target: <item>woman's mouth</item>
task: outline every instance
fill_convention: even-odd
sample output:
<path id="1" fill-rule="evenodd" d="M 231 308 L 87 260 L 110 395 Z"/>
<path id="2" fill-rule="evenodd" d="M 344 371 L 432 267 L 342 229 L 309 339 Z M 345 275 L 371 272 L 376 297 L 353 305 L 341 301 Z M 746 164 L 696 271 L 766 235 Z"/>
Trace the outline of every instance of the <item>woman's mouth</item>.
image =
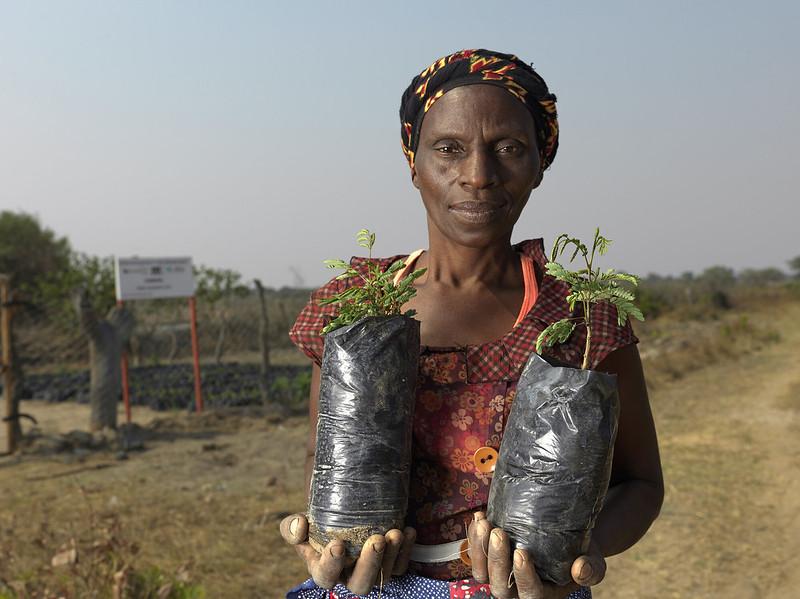
<path id="1" fill-rule="evenodd" d="M 492 221 L 502 213 L 503 207 L 501 204 L 497 204 L 475 201 L 466 201 L 450 206 L 449 210 L 460 219 L 467 222 L 477 224 L 484 224 Z"/>

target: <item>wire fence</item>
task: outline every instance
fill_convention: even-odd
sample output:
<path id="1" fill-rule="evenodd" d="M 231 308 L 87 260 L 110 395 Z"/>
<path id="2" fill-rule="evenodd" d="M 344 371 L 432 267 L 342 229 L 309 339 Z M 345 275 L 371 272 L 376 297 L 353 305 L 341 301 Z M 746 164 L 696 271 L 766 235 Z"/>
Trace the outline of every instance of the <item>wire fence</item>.
<path id="1" fill-rule="evenodd" d="M 310 370 L 307 359 L 291 345 L 287 333 L 297 314 L 309 297 L 309 290 L 286 289 L 265 289 L 262 301 L 257 290 L 212 302 L 197 301 L 197 325 L 201 378 L 204 402 L 209 408 L 260 404 L 270 402 L 291 408 L 301 406 L 309 394 Z M 55 402 L 71 401 L 88 402 L 89 392 L 90 345 L 74 302 L 65 297 L 58 297 L 48 303 L 19 301 L 13 302 L 12 333 L 13 366 L 17 401 L 34 399 Z M 194 408 L 194 391 L 190 321 L 187 299 L 126 302 L 125 306 L 93 312 L 96 321 L 114 324 L 124 310 L 134 323 L 127 345 L 129 384 L 131 406 L 144 405 L 157 410 Z"/>

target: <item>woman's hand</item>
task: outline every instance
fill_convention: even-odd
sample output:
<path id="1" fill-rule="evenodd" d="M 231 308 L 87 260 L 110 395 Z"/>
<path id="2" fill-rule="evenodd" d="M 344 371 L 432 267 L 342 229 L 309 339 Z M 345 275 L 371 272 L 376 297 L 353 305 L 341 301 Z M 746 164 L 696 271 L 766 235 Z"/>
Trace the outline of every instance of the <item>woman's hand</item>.
<path id="1" fill-rule="evenodd" d="M 595 545 L 591 545 L 588 554 L 578 557 L 574 562 L 571 569 L 573 583 L 563 586 L 541 581 L 537 574 L 532 560 L 525 550 L 519 549 L 512 554 L 508 535 L 500 528 L 493 529 L 483 513 L 477 511 L 468 531 L 473 576 L 477 582 L 490 583 L 492 596 L 501 599 L 562 599 L 581 586 L 589 586 L 597 584 L 603 579 L 606 569 L 606 563 L 601 553 Z"/>
<path id="2" fill-rule="evenodd" d="M 373 535 L 367 539 L 357 560 L 347 557 L 345 553 L 345 543 L 340 540 L 331 541 L 320 553 L 308 543 L 308 522 L 303 514 L 295 514 L 283 519 L 280 526 L 281 534 L 285 541 L 294 546 L 298 554 L 305 562 L 310 576 L 319 587 L 329 589 L 341 582 L 355 595 L 366 595 L 374 586 L 388 582 L 393 575 L 402 575 L 407 569 L 410 555 L 416 536 L 415 529 L 408 527 L 403 531 L 396 529 L 388 531 L 385 535 Z"/>

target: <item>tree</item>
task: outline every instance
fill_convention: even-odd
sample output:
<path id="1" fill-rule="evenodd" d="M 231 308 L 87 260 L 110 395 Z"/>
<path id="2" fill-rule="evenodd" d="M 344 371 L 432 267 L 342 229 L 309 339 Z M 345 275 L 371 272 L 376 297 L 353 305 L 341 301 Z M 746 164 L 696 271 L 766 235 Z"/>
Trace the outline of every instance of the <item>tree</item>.
<path id="1" fill-rule="evenodd" d="M 739 274 L 738 279 L 741 284 L 752 286 L 763 286 L 784 281 L 786 278 L 786 274 L 778 268 L 769 267 L 761 269 L 745 269 Z"/>
<path id="2" fill-rule="evenodd" d="M 789 266 L 791 270 L 796 272 L 794 275 L 796 278 L 800 278 L 800 254 L 788 261 Z"/>
<path id="3" fill-rule="evenodd" d="M 90 348 L 90 430 L 95 431 L 106 427 L 116 429 L 117 419 L 117 405 L 120 393 L 121 377 L 120 365 L 123 348 L 127 345 L 134 327 L 134 316 L 124 307 L 113 307 L 105 320 L 97 317 L 85 289 L 77 288 L 71 294 L 75 310 L 80 320 L 82 330 L 89 340 Z"/>
<path id="4" fill-rule="evenodd" d="M 12 284 L 15 288 L 24 290 L 33 287 L 48 273 L 59 272 L 69 267 L 71 251 L 69 241 L 64 237 L 59 237 L 51 230 L 42 226 L 37 217 L 23 212 L 1 211 L 0 216 L 0 273 L 12 275 Z"/>
<path id="5" fill-rule="evenodd" d="M 22 307 L 29 307 L 31 302 L 35 300 L 32 291 L 47 273 L 57 273 L 68 267 L 70 254 L 70 245 L 66 238 L 57 236 L 53 231 L 42 226 L 37 217 L 23 212 L 4 211 L 0 211 L 0 273 L 10 276 L 13 293 L 12 300 Z M 24 372 L 18 355 L 16 337 L 12 328 L 11 335 L 11 352 L 18 357 L 11 362 L 16 382 L 11 400 L 11 413 L 16 416 L 12 423 L 14 438 L 21 439 L 21 428 L 19 424 L 19 407 L 24 386 Z"/>
<path id="6" fill-rule="evenodd" d="M 98 314 L 106 314 L 116 304 L 114 262 L 112 257 L 100 257 L 79 253 L 71 253 L 66 267 L 41 277 L 31 291 L 35 303 L 39 304 L 55 318 L 63 316 L 73 322 L 75 314 L 69 298 L 73 290 L 77 288 L 85 289 L 93 310 Z"/>
<path id="7" fill-rule="evenodd" d="M 721 266 L 711 266 L 703 271 L 699 278 L 712 291 L 720 291 L 732 287 L 736 281 L 735 273 L 732 268 Z"/>

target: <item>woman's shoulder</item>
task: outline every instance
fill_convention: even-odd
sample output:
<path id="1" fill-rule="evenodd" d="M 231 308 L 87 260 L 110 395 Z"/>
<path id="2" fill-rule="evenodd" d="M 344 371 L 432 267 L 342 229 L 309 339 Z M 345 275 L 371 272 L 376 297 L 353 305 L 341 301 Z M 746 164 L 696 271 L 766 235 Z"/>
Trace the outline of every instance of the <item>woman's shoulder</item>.
<path id="1" fill-rule="evenodd" d="M 531 257 L 537 265 L 543 267 L 548 260 L 544 247 L 544 243 L 543 238 L 534 238 L 521 241 L 513 245 L 513 248 L 518 252 L 524 255 Z"/>

